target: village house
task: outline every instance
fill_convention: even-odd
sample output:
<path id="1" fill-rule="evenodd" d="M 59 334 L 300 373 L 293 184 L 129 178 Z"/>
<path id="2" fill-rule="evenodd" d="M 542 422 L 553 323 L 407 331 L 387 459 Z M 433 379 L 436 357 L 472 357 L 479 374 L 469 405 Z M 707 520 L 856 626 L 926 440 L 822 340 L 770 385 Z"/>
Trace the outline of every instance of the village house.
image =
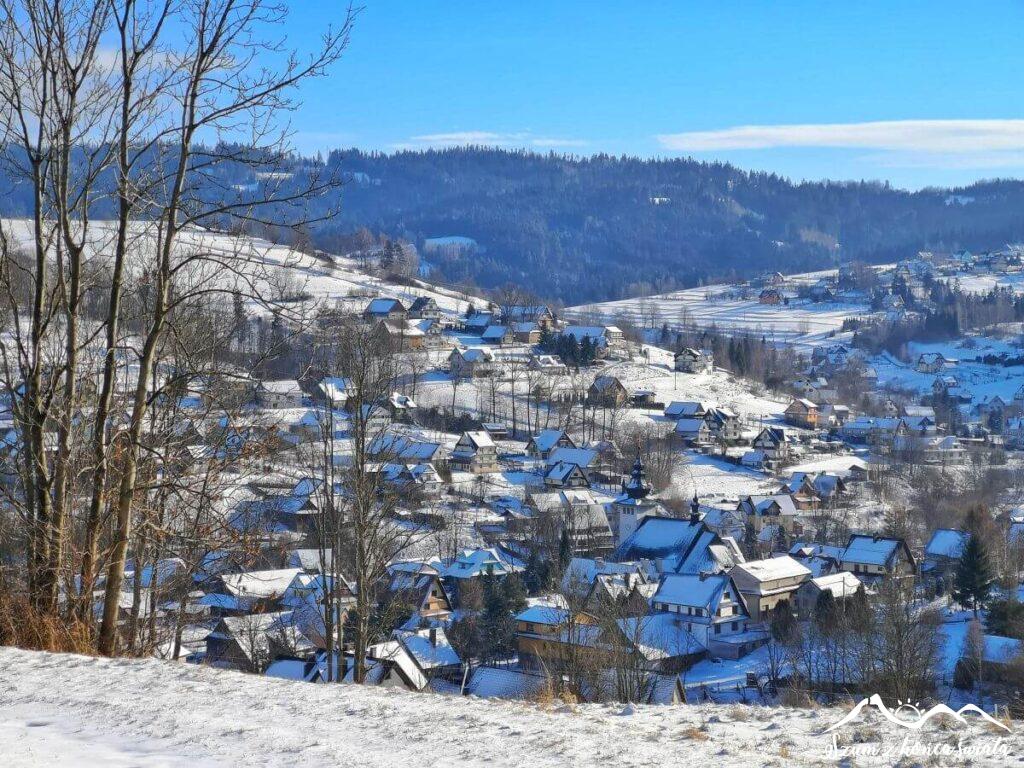
<path id="1" fill-rule="evenodd" d="M 845 547 L 832 545 L 797 542 L 790 547 L 788 555 L 798 561 L 810 570 L 814 578 L 839 572 L 841 562 Z"/>
<path id="2" fill-rule="evenodd" d="M 543 670 L 560 669 L 573 651 L 572 646 L 585 646 L 594 647 L 600 634 L 599 620 L 586 612 L 572 612 L 563 605 L 535 604 L 515 616 L 515 632 L 516 648 L 521 668 L 529 670 Z"/>
<path id="3" fill-rule="evenodd" d="M 463 433 L 450 455 L 449 461 L 452 466 L 477 474 L 500 472 L 501 468 L 498 462 L 497 446 L 486 431 L 468 431 Z"/>
<path id="4" fill-rule="evenodd" d="M 206 637 L 205 663 L 215 667 L 254 673 L 263 673 L 277 653 L 271 644 L 271 633 L 280 618 L 288 616 L 291 612 L 269 612 L 243 615 L 225 616 L 219 619 L 213 629 Z"/>
<path id="5" fill-rule="evenodd" d="M 567 373 L 568 368 L 557 355 L 545 354 L 531 356 L 528 363 L 529 370 L 540 372 L 552 376 L 559 376 Z"/>
<path id="6" fill-rule="evenodd" d="M 766 463 L 770 466 L 778 466 L 785 463 L 789 460 L 791 451 L 784 428 L 767 426 L 761 429 L 751 444 L 754 451 L 762 452 Z"/>
<path id="7" fill-rule="evenodd" d="M 270 409 L 284 409 L 302 406 L 304 394 L 298 381 L 292 379 L 260 381 L 257 390 L 257 401 L 262 407 Z"/>
<path id="8" fill-rule="evenodd" d="M 553 488 L 590 488 L 590 482 L 585 470 L 577 464 L 570 461 L 555 461 L 546 468 L 543 478 L 544 485 Z"/>
<path id="9" fill-rule="evenodd" d="M 708 427 L 711 437 L 723 443 L 731 444 L 739 441 L 742 436 L 740 420 L 732 410 L 724 407 L 714 407 L 708 409 L 703 417 Z"/>
<path id="10" fill-rule="evenodd" d="M 443 570 L 443 577 L 448 593 L 454 600 L 457 607 L 464 607 L 462 602 L 467 594 L 468 585 L 480 585 L 485 577 L 501 580 L 508 576 L 523 572 L 522 566 L 503 556 L 494 548 L 463 549 Z"/>
<path id="11" fill-rule="evenodd" d="M 608 375 L 602 375 L 597 377 L 588 389 L 588 400 L 593 404 L 610 408 L 623 406 L 629 399 L 630 395 L 629 391 L 617 377 Z"/>
<path id="12" fill-rule="evenodd" d="M 561 448 L 577 448 L 576 442 L 563 430 L 547 429 L 531 437 L 527 445 L 527 455 L 546 460 L 554 449 Z"/>
<path id="13" fill-rule="evenodd" d="M 664 408 L 663 415 L 667 418 L 673 419 L 690 418 L 703 419 L 706 415 L 709 409 L 708 405 L 700 401 L 672 401 Z"/>
<path id="14" fill-rule="evenodd" d="M 517 322 L 510 325 L 513 335 L 513 340 L 519 343 L 531 345 L 535 345 L 541 342 L 543 335 L 541 327 L 538 324 L 530 322 Z"/>
<path id="15" fill-rule="evenodd" d="M 502 309 L 502 321 L 508 324 L 517 323 L 529 323 L 541 327 L 550 328 L 554 323 L 554 314 L 547 305 L 513 305 Z"/>
<path id="16" fill-rule="evenodd" d="M 491 325 L 486 328 L 481 335 L 481 340 L 486 344 L 490 344 L 502 346 L 510 346 L 516 342 L 515 334 L 511 326 L 499 325 Z"/>
<path id="17" fill-rule="evenodd" d="M 820 413 L 817 405 L 810 401 L 802 398 L 792 400 L 785 410 L 784 415 L 787 422 L 796 426 L 811 429 L 817 429 L 819 425 L 819 419 Z"/>
<path id="18" fill-rule="evenodd" d="M 901 460 L 907 463 L 920 464 L 940 465 L 944 466 L 961 464 L 966 460 L 967 452 L 957 437 L 952 435 L 943 436 L 937 435 L 930 436 L 900 435 L 893 439 L 892 452 L 898 455 Z"/>
<path id="19" fill-rule="evenodd" d="M 340 408 L 344 407 L 350 395 L 354 393 L 354 386 L 350 378 L 344 377 L 323 377 L 317 384 L 314 390 L 312 399 L 315 403 L 325 405 L 331 408 Z"/>
<path id="20" fill-rule="evenodd" d="M 453 613 L 454 606 L 441 578 L 439 562 L 399 561 L 389 564 L 384 593 L 377 599 L 383 606 L 402 605 L 414 615 L 428 621 L 443 621 Z"/>
<path id="21" fill-rule="evenodd" d="M 491 312 L 477 312 L 473 311 L 468 313 L 462 320 L 462 327 L 468 333 L 481 334 L 488 327 L 496 323 L 497 317 L 495 313 Z"/>
<path id="22" fill-rule="evenodd" d="M 916 370 L 921 373 L 926 373 L 937 374 L 948 368 L 955 367 L 959 361 L 955 359 L 946 358 L 943 354 L 936 352 L 932 353 L 922 353 L 919 357 L 915 366 Z"/>
<path id="23" fill-rule="evenodd" d="M 652 602 L 652 610 L 672 615 L 694 638 L 699 644 L 714 656 L 733 659 L 741 657 L 763 643 L 764 633 L 748 631 L 749 612 L 733 579 L 726 573 L 709 574 L 704 572 L 696 574 L 684 574 L 668 573 L 662 576 Z"/>
<path id="24" fill-rule="evenodd" d="M 573 557 L 563 575 L 560 586 L 560 593 L 577 603 L 581 603 L 595 609 L 602 607 L 602 601 L 621 602 L 635 596 L 641 597 L 638 614 L 646 614 L 649 609 L 648 601 L 656 586 L 650 580 L 640 564 L 633 562 L 619 563 L 599 557 Z M 639 587 L 651 586 L 650 594 L 644 597 Z"/>
<path id="25" fill-rule="evenodd" d="M 798 521 L 798 510 L 792 494 L 785 493 L 774 495 L 751 495 L 740 500 L 737 506 L 737 512 L 743 516 L 752 526 L 755 532 L 759 532 L 766 526 L 781 526 L 788 534 L 798 534 L 800 530 L 800 525 Z"/>
<path id="26" fill-rule="evenodd" d="M 375 336 L 386 345 L 388 349 L 395 351 L 416 350 L 422 349 L 426 342 L 426 335 L 420 327 L 403 319 L 380 319 L 374 328 Z"/>
<path id="27" fill-rule="evenodd" d="M 737 565 L 731 570 L 730 574 L 744 601 L 752 621 L 767 621 L 770 617 L 770 612 L 781 604 L 792 605 L 796 592 L 811 576 L 810 570 L 793 558 L 786 555 L 762 560 L 746 561 Z"/>
<path id="28" fill-rule="evenodd" d="M 795 605 L 798 616 L 804 619 L 810 618 L 813 614 L 822 592 L 830 592 L 837 602 L 853 597 L 864 585 L 854 574 L 845 571 L 809 578 L 800 587 L 796 593 Z"/>
<path id="29" fill-rule="evenodd" d="M 921 574 L 933 579 L 948 579 L 953 575 L 959 563 L 966 545 L 970 538 L 970 534 L 959 530 L 944 528 L 940 528 L 934 531 L 925 548 Z"/>
<path id="30" fill-rule="evenodd" d="M 713 369 L 714 360 L 713 353 L 709 350 L 701 349 L 685 348 L 674 354 L 674 369 L 677 371 L 691 374 L 710 373 Z"/>
<path id="31" fill-rule="evenodd" d="M 758 303 L 765 305 L 780 305 L 783 301 L 783 297 L 781 292 L 774 288 L 765 288 L 759 295 Z"/>
<path id="32" fill-rule="evenodd" d="M 457 379 L 470 379 L 490 375 L 496 371 L 496 359 L 494 354 L 491 350 L 479 348 L 454 348 L 449 356 L 449 363 L 451 375 Z"/>
<path id="33" fill-rule="evenodd" d="M 722 538 L 701 521 L 699 511 L 692 508 L 689 519 L 648 516 L 644 517 L 630 536 L 620 543 L 614 558 L 619 561 L 648 561 L 656 573 L 719 573 L 726 572 L 744 559 L 735 542 L 727 538 Z"/>
<path id="34" fill-rule="evenodd" d="M 367 306 L 363 313 L 366 320 L 378 320 L 382 319 L 403 320 L 407 317 L 407 312 L 406 308 L 400 300 L 391 298 L 374 298 Z"/>
<path id="35" fill-rule="evenodd" d="M 706 446 L 711 440 L 711 432 L 705 419 L 699 418 L 682 418 L 677 421 L 674 429 L 674 433 L 679 440 L 684 444 L 691 447 Z"/>
<path id="36" fill-rule="evenodd" d="M 583 326 L 569 325 L 562 329 L 560 333 L 565 336 L 571 336 L 581 345 L 586 338 L 595 349 L 599 357 L 616 348 L 621 346 L 624 340 L 624 335 L 621 329 L 615 326 Z"/>
<path id="37" fill-rule="evenodd" d="M 863 534 L 851 534 L 841 560 L 840 568 L 851 572 L 863 581 L 868 583 L 888 578 L 897 578 L 912 577 L 917 569 L 915 559 L 909 547 L 903 539 Z"/>
<path id="38" fill-rule="evenodd" d="M 901 417 L 879 417 L 859 416 L 849 421 L 841 428 L 840 432 L 843 437 L 851 442 L 864 443 L 875 446 L 891 446 L 893 441 L 897 436 L 906 435 L 908 431 L 906 424 Z"/>
<path id="39" fill-rule="evenodd" d="M 790 494 L 793 498 L 798 510 L 812 509 L 818 506 L 838 502 L 849 490 L 845 479 L 840 475 L 828 472 L 814 473 L 798 472 L 793 474 L 788 482 L 781 487 L 780 493 Z"/>
<path id="40" fill-rule="evenodd" d="M 426 296 L 421 296 L 416 298 L 410 306 L 408 312 L 410 318 L 417 319 L 440 319 L 443 315 L 442 311 L 434 298 Z"/>

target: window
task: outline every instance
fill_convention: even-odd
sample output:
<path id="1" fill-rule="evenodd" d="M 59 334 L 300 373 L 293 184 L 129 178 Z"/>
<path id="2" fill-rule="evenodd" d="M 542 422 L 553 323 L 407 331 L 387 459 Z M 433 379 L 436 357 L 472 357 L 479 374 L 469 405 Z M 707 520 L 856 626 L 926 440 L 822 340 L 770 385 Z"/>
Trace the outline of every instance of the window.
<path id="1" fill-rule="evenodd" d="M 720 634 L 721 629 L 721 625 L 719 624 L 715 624 L 714 627 L 714 634 Z"/>
<path id="2" fill-rule="evenodd" d="M 731 627 L 733 631 L 737 631 L 739 624 L 740 623 L 736 621 L 732 621 Z"/>

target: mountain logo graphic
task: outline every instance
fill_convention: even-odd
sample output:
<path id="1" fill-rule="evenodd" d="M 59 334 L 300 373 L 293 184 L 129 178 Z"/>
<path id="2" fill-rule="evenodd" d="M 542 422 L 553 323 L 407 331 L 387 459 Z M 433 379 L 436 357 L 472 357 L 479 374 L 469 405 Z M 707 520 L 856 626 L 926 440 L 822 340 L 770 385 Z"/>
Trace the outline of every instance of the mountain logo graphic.
<path id="1" fill-rule="evenodd" d="M 907 703 L 900 705 L 895 712 L 889 709 L 877 694 L 863 699 L 845 716 L 838 722 L 826 729 L 825 733 L 835 730 L 858 719 L 864 707 L 874 707 L 889 721 L 901 727 L 913 730 L 919 730 L 931 719 L 939 715 L 947 715 L 965 726 L 970 725 L 963 715 L 966 713 L 976 714 L 983 720 L 1006 731 L 1011 732 L 1008 726 L 992 717 L 974 704 L 968 704 L 955 711 L 945 704 L 940 703 L 922 713 L 915 705 Z M 917 719 L 909 719 L 898 715 L 905 711 L 913 712 Z"/>

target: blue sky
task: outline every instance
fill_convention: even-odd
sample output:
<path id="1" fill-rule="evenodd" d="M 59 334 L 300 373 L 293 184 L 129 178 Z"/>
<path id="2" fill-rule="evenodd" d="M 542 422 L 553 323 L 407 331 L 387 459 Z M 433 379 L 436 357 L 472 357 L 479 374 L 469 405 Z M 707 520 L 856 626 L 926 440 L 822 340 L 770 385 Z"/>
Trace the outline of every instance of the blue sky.
<path id="1" fill-rule="evenodd" d="M 474 143 L 588 154 L 600 152 L 726 160 L 745 168 L 772 170 L 796 179 L 884 179 L 903 187 L 965 184 L 981 178 L 1024 176 L 1024 3 L 995 0 L 983 3 L 842 0 L 838 2 L 604 2 L 600 1 L 429 3 L 422 0 L 365 0 L 346 56 L 328 78 L 303 86 L 301 110 L 293 116 L 296 146 L 304 151 L 350 146 L 385 150 Z M 342 2 L 292 2 L 287 41 L 301 48 L 314 42 L 320 26 L 343 15 Z"/>

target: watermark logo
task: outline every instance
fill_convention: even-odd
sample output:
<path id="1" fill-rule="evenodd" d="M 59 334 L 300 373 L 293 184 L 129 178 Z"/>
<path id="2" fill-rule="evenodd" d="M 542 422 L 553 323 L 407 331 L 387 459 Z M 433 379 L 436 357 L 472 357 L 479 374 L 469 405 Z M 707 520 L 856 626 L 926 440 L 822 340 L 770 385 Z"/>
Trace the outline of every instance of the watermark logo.
<path id="1" fill-rule="evenodd" d="M 1010 745 L 1002 735 L 996 738 L 981 739 L 958 737 L 954 739 L 930 737 L 924 739 L 916 733 L 908 734 L 899 742 L 874 741 L 842 744 L 836 731 L 864 717 L 863 712 L 866 708 L 874 708 L 887 720 L 901 729 L 918 732 L 933 718 L 944 715 L 963 727 L 970 727 L 972 719 L 976 724 L 985 724 L 1010 734 L 1011 730 L 1009 726 L 993 717 L 974 704 L 967 704 L 956 711 L 944 704 L 938 704 L 923 712 L 917 704 L 900 702 L 895 711 L 891 709 L 875 694 L 858 702 L 850 712 L 822 733 L 832 733 L 832 738 L 826 749 L 826 756 L 831 759 L 840 759 L 861 757 L 880 758 L 895 761 L 905 758 L 919 759 L 937 759 L 957 757 L 963 760 L 992 757 L 1008 761 L 1011 751 Z"/>
<path id="2" fill-rule="evenodd" d="M 901 702 L 895 711 L 889 709 L 877 693 L 863 699 L 845 716 L 839 721 L 825 730 L 826 733 L 836 730 L 860 718 L 862 711 L 867 707 L 873 707 L 879 711 L 885 719 L 902 728 L 919 731 L 932 718 L 944 715 L 965 726 L 970 725 L 964 714 L 976 715 L 986 722 L 1009 733 L 1010 729 L 1006 724 L 996 719 L 974 704 L 967 704 L 955 711 L 945 704 L 940 703 L 923 712 L 914 704 Z"/>

